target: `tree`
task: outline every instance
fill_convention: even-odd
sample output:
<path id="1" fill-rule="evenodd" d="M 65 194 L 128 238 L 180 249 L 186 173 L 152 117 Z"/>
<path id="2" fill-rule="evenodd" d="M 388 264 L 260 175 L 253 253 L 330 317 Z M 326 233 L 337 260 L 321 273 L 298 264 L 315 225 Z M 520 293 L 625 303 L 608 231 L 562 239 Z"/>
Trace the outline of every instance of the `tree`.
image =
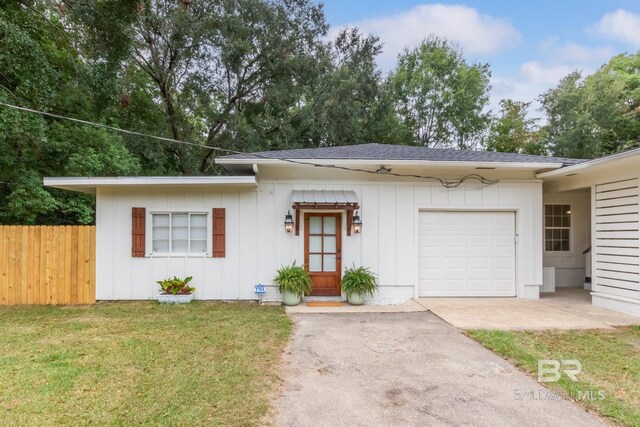
<path id="1" fill-rule="evenodd" d="M 490 73 L 488 64 L 467 64 L 461 50 L 447 40 L 431 36 L 413 50 L 406 49 L 398 58 L 398 65 L 389 78 L 396 110 L 406 133 L 412 135 L 413 144 L 434 147 L 472 148 L 478 145 L 489 120 L 489 116 L 484 110 L 488 102 L 489 83 Z"/>
<path id="2" fill-rule="evenodd" d="M 335 145 L 348 145 L 373 142 L 389 142 L 393 137 L 393 130 L 396 125 L 391 102 L 383 85 L 381 73 L 376 63 L 376 56 L 381 52 L 382 46 L 377 37 L 364 36 L 355 29 L 348 29 L 340 32 L 335 39 L 326 44 L 318 55 L 317 72 L 314 79 L 307 84 L 298 106 L 300 121 L 297 131 L 297 139 L 307 147 Z"/>
<path id="3" fill-rule="evenodd" d="M 597 157 L 601 153 L 600 144 L 596 136 L 595 125 L 590 115 L 587 104 L 584 99 L 585 93 L 581 72 L 573 72 L 561 80 L 557 87 L 550 90 L 540 96 L 541 109 L 546 113 L 547 125 L 543 127 L 546 143 L 554 156 L 580 158 L 590 158 Z"/>
<path id="4" fill-rule="evenodd" d="M 314 76 L 315 54 L 327 29 L 321 7 L 306 0 L 281 0 L 270 2 L 259 0 L 245 0 L 214 2 L 203 0 L 182 1 L 168 0 L 147 0 L 139 2 L 137 16 L 130 29 L 132 56 L 126 73 L 135 76 L 139 70 L 150 79 L 154 89 L 149 95 L 162 110 L 165 120 L 165 133 L 175 139 L 202 143 L 202 150 L 175 145 L 166 147 L 176 162 L 179 174 L 212 173 L 211 162 L 217 152 L 207 147 L 221 147 L 243 151 L 260 148 L 262 141 L 274 140 L 274 136 L 286 131 L 291 119 L 289 109 L 304 86 Z"/>
<path id="5" fill-rule="evenodd" d="M 137 173 L 139 165 L 124 146 L 120 137 L 96 128 L 79 126 L 63 121 L 0 107 L 0 222 L 28 224 L 39 223 L 89 223 L 93 221 L 93 201 L 91 197 L 43 188 L 42 176 L 124 175 Z M 50 3 L 33 0 L 24 0 L 0 6 L 0 101 L 48 111 L 54 111 L 88 120 L 100 120 L 103 103 L 101 86 L 108 86 L 113 78 L 100 67 L 94 67 L 82 60 L 60 21 L 58 12 Z"/>
<path id="6" fill-rule="evenodd" d="M 640 53 L 628 55 L 619 55 L 613 58 L 596 72 L 584 79 L 579 71 L 569 74 L 557 86 L 540 96 L 540 101 L 547 118 L 547 124 L 543 129 L 548 146 L 554 155 L 581 158 L 594 158 L 634 146 L 640 143 Z"/>
<path id="7" fill-rule="evenodd" d="M 542 155 L 548 154 L 539 129 L 537 125 L 537 120 L 527 117 L 529 107 L 531 103 L 512 101 L 514 100 L 506 99 L 500 101 L 501 110 L 500 115 L 492 120 L 487 139 L 487 143 L 486 150 L 493 151 L 529 154 Z"/>

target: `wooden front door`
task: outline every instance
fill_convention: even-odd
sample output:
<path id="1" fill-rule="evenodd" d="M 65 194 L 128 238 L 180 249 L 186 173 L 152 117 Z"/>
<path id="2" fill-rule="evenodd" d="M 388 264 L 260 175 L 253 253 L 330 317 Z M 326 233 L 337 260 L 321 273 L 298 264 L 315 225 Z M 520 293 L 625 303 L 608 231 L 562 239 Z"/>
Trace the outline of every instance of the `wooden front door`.
<path id="1" fill-rule="evenodd" d="M 341 213 L 306 213 L 305 218 L 305 267 L 311 276 L 313 283 L 312 296 L 341 296 L 341 291 L 340 283 L 341 279 Z"/>

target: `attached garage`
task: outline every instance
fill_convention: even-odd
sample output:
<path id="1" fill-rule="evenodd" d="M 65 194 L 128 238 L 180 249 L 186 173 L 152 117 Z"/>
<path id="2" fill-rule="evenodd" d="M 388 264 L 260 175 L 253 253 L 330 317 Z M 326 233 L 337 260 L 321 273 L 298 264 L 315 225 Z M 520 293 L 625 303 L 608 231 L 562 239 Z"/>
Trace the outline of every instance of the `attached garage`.
<path id="1" fill-rule="evenodd" d="M 497 296 L 510 297 L 516 296 L 516 251 L 515 212 L 495 211 L 420 211 L 419 216 L 419 255 L 419 295 L 423 297 L 475 297 L 480 296 L 493 297 Z"/>

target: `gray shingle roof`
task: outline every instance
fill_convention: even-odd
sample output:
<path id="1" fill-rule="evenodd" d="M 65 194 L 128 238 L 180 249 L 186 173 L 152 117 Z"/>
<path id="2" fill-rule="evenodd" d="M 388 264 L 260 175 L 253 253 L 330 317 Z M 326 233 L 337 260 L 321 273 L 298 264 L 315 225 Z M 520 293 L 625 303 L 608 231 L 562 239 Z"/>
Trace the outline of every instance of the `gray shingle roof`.
<path id="1" fill-rule="evenodd" d="M 253 158 L 311 160 L 315 159 L 330 160 L 376 160 L 380 161 L 391 160 L 447 161 L 499 162 L 561 163 L 566 166 L 572 165 L 586 161 L 581 159 L 574 159 L 511 153 L 431 148 L 414 146 L 371 143 L 357 145 L 285 150 L 260 152 L 248 154 L 240 154 L 221 157 L 226 160 L 237 159 L 249 159 Z"/>

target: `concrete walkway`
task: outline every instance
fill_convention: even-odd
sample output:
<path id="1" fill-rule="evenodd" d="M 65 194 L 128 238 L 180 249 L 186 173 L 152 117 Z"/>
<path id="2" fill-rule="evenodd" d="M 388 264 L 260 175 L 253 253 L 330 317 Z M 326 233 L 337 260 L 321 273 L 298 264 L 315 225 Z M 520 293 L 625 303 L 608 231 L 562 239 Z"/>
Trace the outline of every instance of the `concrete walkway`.
<path id="1" fill-rule="evenodd" d="M 427 311 L 408 313 L 311 314 L 292 314 L 296 327 L 285 358 L 283 392 L 277 403 L 278 410 L 274 423 L 283 426 L 465 425 L 484 426 L 508 425 L 531 426 L 591 426 L 602 425 L 599 420 L 568 401 L 560 399 L 538 383 L 483 347 L 463 335 L 459 331 Z"/>
<path id="2" fill-rule="evenodd" d="M 525 329 L 534 330 L 557 329 L 611 329 L 615 326 L 640 324 L 640 318 L 591 305 L 590 291 L 574 288 L 559 288 L 555 293 L 545 294 L 538 300 L 529 300 L 517 298 L 418 298 L 418 303 L 457 328 L 466 329 L 495 329 L 512 330 Z"/>
<path id="3" fill-rule="evenodd" d="M 394 305 L 368 305 L 354 306 L 345 302 L 342 306 L 336 307 L 319 307 L 307 306 L 304 302 L 296 306 L 289 306 L 285 307 L 286 314 L 335 313 L 382 313 L 405 312 L 424 312 L 428 309 L 415 300 L 410 300 L 402 304 Z"/>

